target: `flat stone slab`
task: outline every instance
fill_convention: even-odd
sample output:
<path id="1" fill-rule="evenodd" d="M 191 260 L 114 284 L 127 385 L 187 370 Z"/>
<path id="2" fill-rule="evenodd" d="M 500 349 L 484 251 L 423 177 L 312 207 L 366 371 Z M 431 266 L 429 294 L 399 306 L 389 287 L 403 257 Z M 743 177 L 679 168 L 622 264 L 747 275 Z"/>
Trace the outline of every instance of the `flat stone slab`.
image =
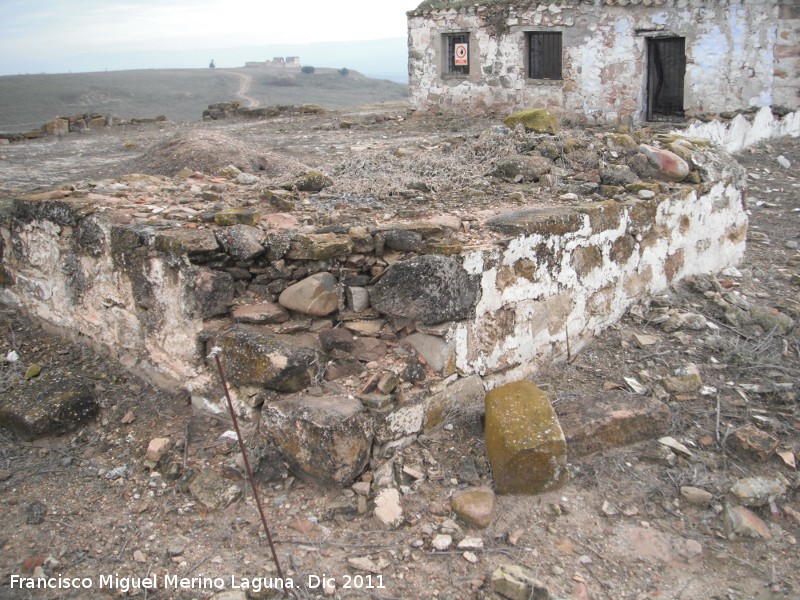
<path id="1" fill-rule="evenodd" d="M 45 373 L 5 394 L 0 400 L 0 426 L 8 429 L 29 440 L 53 434 L 63 433 L 94 417 L 99 409 L 93 385 L 77 378 Z"/>
<path id="2" fill-rule="evenodd" d="M 500 214 L 487 220 L 486 224 L 489 228 L 505 234 L 532 234 L 537 233 L 555 235 L 561 235 L 565 233 L 577 231 L 583 223 L 583 217 L 576 210 L 560 207 L 542 207 L 508 212 Z"/>
<path id="3" fill-rule="evenodd" d="M 580 457 L 599 451 L 620 447 L 663 436 L 669 431 L 671 424 L 671 417 L 668 407 L 659 401 L 620 391 L 610 391 L 586 395 L 560 402 L 555 407 L 567 444 L 567 451 L 570 458 Z"/>

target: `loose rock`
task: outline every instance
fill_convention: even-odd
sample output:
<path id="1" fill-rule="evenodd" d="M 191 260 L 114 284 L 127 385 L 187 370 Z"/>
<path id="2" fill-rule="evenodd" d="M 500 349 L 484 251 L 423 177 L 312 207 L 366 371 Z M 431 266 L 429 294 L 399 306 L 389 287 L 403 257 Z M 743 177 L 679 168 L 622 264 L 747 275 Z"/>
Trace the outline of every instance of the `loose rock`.
<path id="1" fill-rule="evenodd" d="M 469 524 L 482 529 L 490 525 L 492 520 L 495 501 L 495 495 L 489 488 L 477 488 L 476 489 L 468 490 L 454 494 L 451 500 L 451 507 L 458 517 Z"/>
<path id="2" fill-rule="evenodd" d="M 731 495 L 740 505 L 751 507 L 756 507 L 763 506 L 776 500 L 786 493 L 786 487 L 780 479 L 764 477 L 752 477 L 738 480 L 730 490 Z"/>
<path id="3" fill-rule="evenodd" d="M 494 571 L 491 579 L 492 589 L 502 596 L 511 600 L 549 600 L 550 596 L 549 591 L 534 576 L 533 572 L 524 567 L 516 565 L 504 565 Z"/>
<path id="4" fill-rule="evenodd" d="M 768 527 L 760 518 L 747 508 L 740 506 L 730 506 L 725 509 L 724 515 L 729 539 L 745 538 L 768 539 L 772 537 Z"/>

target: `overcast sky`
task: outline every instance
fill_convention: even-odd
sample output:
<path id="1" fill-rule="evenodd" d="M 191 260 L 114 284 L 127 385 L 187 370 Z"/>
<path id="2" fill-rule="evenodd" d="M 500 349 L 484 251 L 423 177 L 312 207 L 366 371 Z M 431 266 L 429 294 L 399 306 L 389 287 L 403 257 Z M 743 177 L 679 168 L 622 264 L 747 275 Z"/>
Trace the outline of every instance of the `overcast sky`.
<path id="1" fill-rule="evenodd" d="M 348 0 L 336 2 L 331 0 L 129 0 L 0 0 L 0 74 L 25 72 L 31 61 L 45 61 L 50 57 L 66 58 L 70 56 L 137 51 L 188 50 L 202 48 L 223 48 L 235 46 L 362 40 L 402 37 L 406 35 L 406 12 L 416 7 L 421 0 Z"/>

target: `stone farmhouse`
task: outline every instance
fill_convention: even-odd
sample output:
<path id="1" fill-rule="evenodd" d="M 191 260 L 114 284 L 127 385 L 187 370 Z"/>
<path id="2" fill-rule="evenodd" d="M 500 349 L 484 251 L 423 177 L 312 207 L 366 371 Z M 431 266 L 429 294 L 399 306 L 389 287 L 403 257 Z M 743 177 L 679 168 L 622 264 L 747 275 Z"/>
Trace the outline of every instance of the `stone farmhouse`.
<path id="1" fill-rule="evenodd" d="M 800 2 L 796 0 L 484 0 L 477 2 L 427 0 L 408 13 L 410 101 L 413 109 L 503 110 L 526 107 L 546 107 L 577 123 L 630 124 L 661 120 L 677 121 L 698 115 L 739 111 L 752 107 L 779 106 L 796 111 L 800 86 Z"/>

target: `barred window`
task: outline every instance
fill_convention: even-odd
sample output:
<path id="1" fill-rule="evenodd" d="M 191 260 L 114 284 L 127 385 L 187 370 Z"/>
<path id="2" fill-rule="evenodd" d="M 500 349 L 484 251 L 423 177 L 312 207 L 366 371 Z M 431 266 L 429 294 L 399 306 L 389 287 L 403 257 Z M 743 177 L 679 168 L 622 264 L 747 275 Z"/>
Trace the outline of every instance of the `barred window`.
<path id="1" fill-rule="evenodd" d="M 529 77 L 534 79 L 557 80 L 562 79 L 562 32 L 530 32 L 528 36 L 529 56 L 529 68 L 528 73 Z"/>
<path id="2" fill-rule="evenodd" d="M 469 33 L 445 34 L 445 41 L 447 57 L 447 61 L 443 73 L 450 74 L 468 75 L 470 71 L 469 60 Z"/>

